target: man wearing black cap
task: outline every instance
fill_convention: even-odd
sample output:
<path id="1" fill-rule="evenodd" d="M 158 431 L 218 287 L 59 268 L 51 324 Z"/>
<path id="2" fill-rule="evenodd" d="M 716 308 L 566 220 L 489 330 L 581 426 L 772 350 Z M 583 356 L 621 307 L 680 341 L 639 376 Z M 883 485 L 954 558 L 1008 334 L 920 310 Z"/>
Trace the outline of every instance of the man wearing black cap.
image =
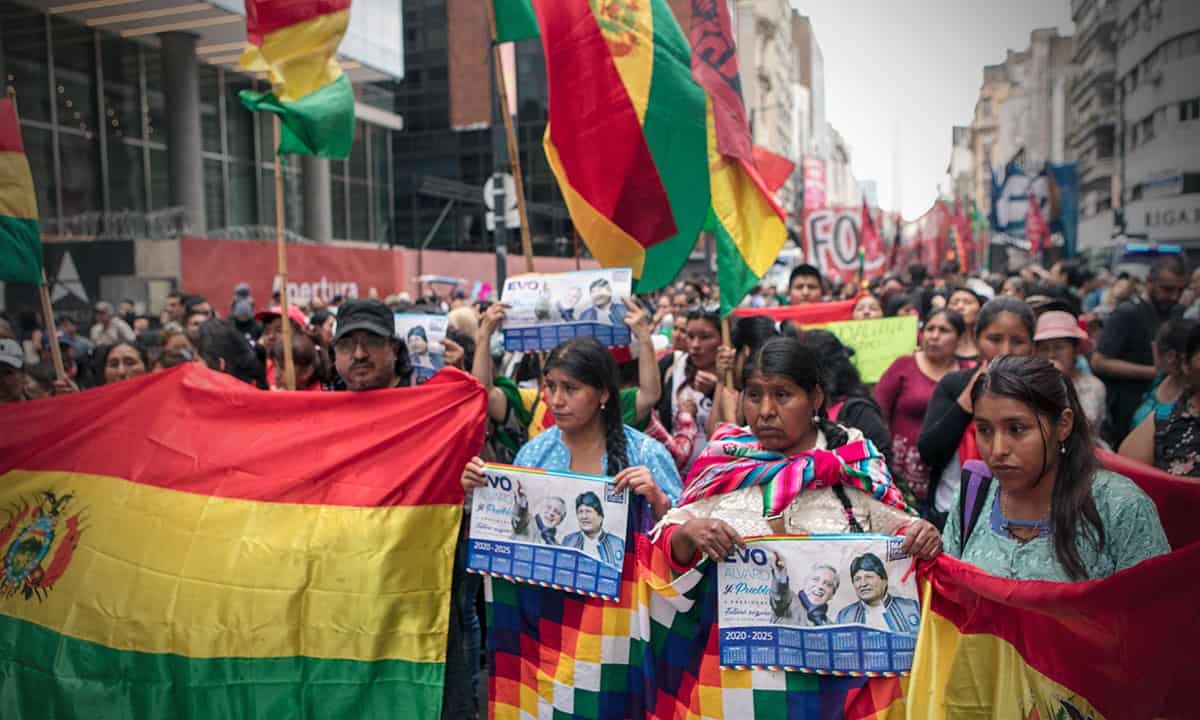
<path id="1" fill-rule="evenodd" d="M 384 303 L 374 299 L 355 299 L 346 300 L 337 314 L 337 328 L 334 341 L 336 369 L 350 391 L 366 391 L 411 385 L 412 371 L 404 342 L 395 337 L 394 316 Z"/>
<path id="2" fill-rule="evenodd" d="M 883 630 L 914 635 L 918 632 L 920 617 L 919 605 L 915 600 L 891 596 L 888 590 L 888 576 L 883 562 L 874 553 L 864 553 L 853 560 L 850 567 L 851 580 L 859 600 L 838 612 L 836 624 L 863 624 Z"/>

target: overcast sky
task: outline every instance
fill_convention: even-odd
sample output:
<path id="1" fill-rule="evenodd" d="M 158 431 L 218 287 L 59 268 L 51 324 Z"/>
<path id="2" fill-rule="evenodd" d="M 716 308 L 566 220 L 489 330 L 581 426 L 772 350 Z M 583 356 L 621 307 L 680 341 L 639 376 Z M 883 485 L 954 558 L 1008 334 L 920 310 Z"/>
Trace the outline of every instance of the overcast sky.
<path id="1" fill-rule="evenodd" d="M 896 207 L 893 176 L 893 137 L 898 134 L 899 154 L 900 208 L 906 219 L 915 219 L 932 205 L 950 159 L 952 126 L 969 124 L 982 80 L 982 66 L 1003 62 L 1007 49 L 1026 49 L 1031 29 L 1056 26 L 1065 35 L 1073 31 L 1068 0 L 791 0 L 794 7 L 812 19 L 824 59 L 827 118 L 851 146 L 855 177 L 878 181 L 880 205 L 889 210 Z"/>

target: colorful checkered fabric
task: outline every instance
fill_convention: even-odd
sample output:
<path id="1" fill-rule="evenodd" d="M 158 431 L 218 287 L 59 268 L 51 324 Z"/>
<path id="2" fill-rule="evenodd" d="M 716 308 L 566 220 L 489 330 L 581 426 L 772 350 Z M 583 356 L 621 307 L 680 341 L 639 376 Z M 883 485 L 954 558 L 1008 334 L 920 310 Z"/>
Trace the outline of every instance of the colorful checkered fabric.
<path id="1" fill-rule="evenodd" d="M 495 720 L 579 718 L 611 719 L 638 718 L 736 719 L 753 718 L 846 718 L 883 720 L 903 716 L 902 681 L 894 678 L 844 678 L 780 672 L 721 670 L 719 663 L 714 564 L 708 563 L 678 578 L 672 573 L 664 551 L 648 539 L 653 515 L 641 499 L 632 506 L 620 602 L 608 602 L 550 589 L 492 579 L 488 583 L 489 716 Z"/>

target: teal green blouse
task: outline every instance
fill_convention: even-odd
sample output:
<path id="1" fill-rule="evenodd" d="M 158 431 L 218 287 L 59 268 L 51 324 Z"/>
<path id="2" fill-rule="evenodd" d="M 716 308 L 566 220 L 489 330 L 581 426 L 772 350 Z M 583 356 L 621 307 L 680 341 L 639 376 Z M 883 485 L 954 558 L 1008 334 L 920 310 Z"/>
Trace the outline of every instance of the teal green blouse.
<path id="1" fill-rule="evenodd" d="M 1154 556 L 1169 553 L 1170 547 L 1151 499 L 1131 479 L 1102 469 L 1095 476 L 1092 493 L 1105 530 L 1106 542 L 1102 548 L 1097 548 L 1087 532 L 1077 539 L 1077 546 L 1089 579 L 1103 578 Z M 1067 582 L 1071 580 L 1056 559 L 1051 537 L 1043 536 L 1021 544 L 1001 529 L 1005 522 L 998 505 L 999 482 L 993 481 L 979 518 L 964 548 L 960 542 L 962 486 L 956 495 L 943 536 L 944 552 L 980 568 L 992 575 L 1015 579 Z M 1090 524 L 1082 523 L 1081 529 L 1090 529 Z"/>

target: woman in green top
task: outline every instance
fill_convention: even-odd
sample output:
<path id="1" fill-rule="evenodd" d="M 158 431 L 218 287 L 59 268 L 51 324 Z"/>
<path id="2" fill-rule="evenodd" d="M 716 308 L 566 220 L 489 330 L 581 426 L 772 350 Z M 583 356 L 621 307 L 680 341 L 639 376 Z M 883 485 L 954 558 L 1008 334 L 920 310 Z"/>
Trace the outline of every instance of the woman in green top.
<path id="1" fill-rule="evenodd" d="M 1096 467 L 1093 431 L 1083 413 L 1071 382 L 1047 361 L 1033 357 L 1004 356 L 993 361 L 978 379 L 972 394 L 979 452 L 994 475 L 966 543 L 961 542 L 965 482 L 960 486 L 944 535 L 945 551 L 992 574 L 1017 580 L 1079 581 L 1102 578 L 1154 556 L 1171 552 L 1152 500 L 1128 478 Z"/>

